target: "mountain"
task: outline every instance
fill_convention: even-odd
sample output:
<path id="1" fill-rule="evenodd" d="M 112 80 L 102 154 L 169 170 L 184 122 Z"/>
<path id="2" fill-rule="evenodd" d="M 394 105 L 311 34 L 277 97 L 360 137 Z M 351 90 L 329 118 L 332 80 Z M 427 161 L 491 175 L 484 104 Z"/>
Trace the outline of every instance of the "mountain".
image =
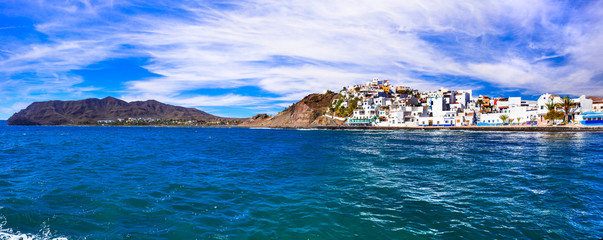
<path id="1" fill-rule="evenodd" d="M 8 125 L 59 125 L 76 124 L 80 122 L 95 122 L 99 120 L 115 120 L 119 118 L 148 118 L 167 119 L 212 121 L 223 120 L 245 120 L 241 119 L 225 118 L 212 115 L 194 108 L 187 108 L 165 104 L 154 100 L 128 102 L 112 97 L 107 97 L 102 99 L 96 99 L 94 98 L 76 101 L 56 101 L 34 102 L 24 109 L 10 117 L 7 122 Z"/>
<path id="2" fill-rule="evenodd" d="M 330 126 L 340 125 L 344 122 L 323 116 L 323 114 L 335 99 L 339 99 L 340 95 L 335 93 L 327 93 L 325 94 L 311 94 L 307 96 L 300 101 L 292 105 L 275 116 L 271 117 L 265 114 L 260 114 L 253 117 L 240 124 L 240 126 L 263 127 L 295 127 Z"/>

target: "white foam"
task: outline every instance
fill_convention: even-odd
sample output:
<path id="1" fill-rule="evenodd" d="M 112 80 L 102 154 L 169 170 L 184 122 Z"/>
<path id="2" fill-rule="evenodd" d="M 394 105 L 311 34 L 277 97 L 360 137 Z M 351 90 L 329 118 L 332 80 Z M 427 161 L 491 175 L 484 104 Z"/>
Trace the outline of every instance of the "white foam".
<path id="1" fill-rule="evenodd" d="M 11 233 L 13 232 L 8 229 L 4 229 L 0 230 L 0 240 L 67 240 L 69 239 L 63 237 L 59 237 L 55 238 L 47 236 L 42 236 L 30 234 L 20 233 L 21 232 Z M 7 231 L 9 232 L 4 232 Z"/>
<path id="2" fill-rule="evenodd" d="M 4 228 L 7 222 L 4 217 L 0 215 L 0 240 L 68 240 L 68 238 L 62 237 L 52 237 L 50 230 L 46 224 L 42 224 L 43 228 L 39 234 L 22 233 L 19 231 L 15 231 L 10 228 Z"/>

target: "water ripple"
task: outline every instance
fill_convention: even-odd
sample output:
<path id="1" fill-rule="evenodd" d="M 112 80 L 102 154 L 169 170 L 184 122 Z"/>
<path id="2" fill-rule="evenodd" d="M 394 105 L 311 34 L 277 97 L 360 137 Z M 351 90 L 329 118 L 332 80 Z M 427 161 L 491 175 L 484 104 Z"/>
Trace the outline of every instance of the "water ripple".
<path id="1" fill-rule="evenodd" d="M 72 239 L 404 239 L 509 239 L 595 239 L 603 236 L 603 176 L 602 135 L 597 133 L 537 133 L 430 131 L 305 131 L 260 129 L 69 127 L 2 127 L 0 157 L 0 240 L 22 236 L 26 239 L 49 239 L 60 237 Z"/>

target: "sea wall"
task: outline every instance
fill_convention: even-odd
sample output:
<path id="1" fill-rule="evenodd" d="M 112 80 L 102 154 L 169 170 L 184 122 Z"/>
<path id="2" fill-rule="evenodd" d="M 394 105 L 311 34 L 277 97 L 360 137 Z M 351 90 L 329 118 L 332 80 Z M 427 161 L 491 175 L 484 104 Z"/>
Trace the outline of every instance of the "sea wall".
<path id="1" fill-rule="evenodd" d="M 341 129 L 376 130 L 452 130 L 475 131 L 508 131 L 531 132 L 603 132 L 603 127 L 588 127 L 566 126 L 467 126 L 445 127 L 388 127 L 366 126 L 317 126 L 316 129 Z"/>
<path id="2" fill-rule="evenodd" d="M 267 128 L 286 129 L 311 129 L 334 130 L 419 130 L 423 131 L 444 130 L 478 131 L 501 131 L 524 132 L 603 132 L 603 127 L 593 127 L 571 126 L 467 126 L 445 127 L 390 127 L 368 126 L 312 126 L 308 127 L 269 127 Z"/>

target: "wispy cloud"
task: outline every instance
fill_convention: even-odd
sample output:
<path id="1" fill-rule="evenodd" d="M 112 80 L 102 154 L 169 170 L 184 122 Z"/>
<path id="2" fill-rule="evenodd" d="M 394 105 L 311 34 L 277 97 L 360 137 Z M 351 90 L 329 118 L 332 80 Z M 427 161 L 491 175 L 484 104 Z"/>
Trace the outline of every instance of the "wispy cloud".
<path id="1" fill-rule="evenodd" d="M 48 42 L 23 45 L 18 51 L 3 49 L 12 52 L 0 60 L 1 75 L 10 83 L 17 81 L 31 88 L 37 84 L 15 77 L 23 73 L 33 73 L 44 81 L 41 85 L 53 88 L 66 86 L 56 82 L 54 76 L 67 76 L 69 71 L 106 59 L 133 56 L 144 56 L 152 59 L 143 67 L 161 77 L 129 80 L 119 94 L 127 100 L 142 100 L 148 98 L 189 106 L 284 106 L 312 92 L 322 92 L 328 89 L 334 90 L 375 77 L 390 78 L 398 83 L 422 88 L 455 87 L 480 87 L 480 82 L 496 89 L 518 89 L 527 94 L 543 93 L 603 95 L 603 88 L 595 78 L 603 72 L 603 64 L 599 59 L 603 52 L 603 14 L 603 3 L 599 1 L 583 2 L 538 0 L 524 1 L 367 1 L 363 0 L 341 1 L 271 1 L 257 0 L 208 2 L 186 1 L 99 1 L 41 2 L 37 9 L 47 6 L 34 28 L 49 37 Z M 271 97 L 234 94 L 218 96 L 180 94 L 186 91 L 210 88 L 236 88 L 244 86 L 255 86 L 282 97 Z M 422 77 L 427 76 L 458 76 L 477 80 L 471 83 L 438 81 Z M 551 64 L 552 58 L 562 56 L 566 60 L 561 64 Z M 71 79 L 68 84 L 82 86 L 82 82 Z M 32 91 L 23 91 L 21 98 L 27 98 Z M 78 89 L 80 93 L 86 94 L 85 89 Z"/>
<path id="2" fill-rule="evenodd" d="M 12 113 L 13 112 L 17 112 L 22 109 L 26 108 L 29 104 L 30 103 L 24 102 L 17 102 L 7 107 L 4 107 L 0 108 L 0 112 L 8 112 Z"/>

